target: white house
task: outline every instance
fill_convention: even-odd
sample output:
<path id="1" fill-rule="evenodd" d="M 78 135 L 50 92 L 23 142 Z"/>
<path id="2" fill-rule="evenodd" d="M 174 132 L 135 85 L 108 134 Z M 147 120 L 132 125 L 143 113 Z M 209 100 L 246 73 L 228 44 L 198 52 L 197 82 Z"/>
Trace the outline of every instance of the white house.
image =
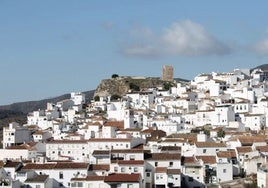
<path id="1" fill-rule="evenodd" d="M 79 162 L 84 162 L 89 161 L 89 150 L 88 141 L 86 140 L 53 140 L 49 142 L 47 142 L 46 147 L 46 157 L 52 160 L 71 160 Z"/>
<path id="2" fill-rule="evenodd" d="M 82 178 L 87 176 L 88 174 L 89 163 L 85 163 L 65 162 L 61 162 L 59 163 L 29 163 L 25 165 L 22 169 L 23 170 L 34 170 L 37 174 L 42 175 L 47 175 L 50 177 L 49 178 L 53 179 L 52 183 L 52 187 L 70 187 L 70 183 L 72 178 L 78 177 Z"/>
<path id="3" fill-rule="evenodd" d="M 206 155 L 211 155 L 216 156 L 216 153 L 221 150 L 222 151 L 226 151 L 227 149 L 226 144 L 222 143 L 212 142 L 195 142 L 194 147 L 195 145 L 195 154 L 199 156 Z"/>
<path id="4" fill-rule="evenodd" d="M 9 146 L 21 144 L 25 142 L 27 142 L 31 141 L 31 130 L 30 130 L 25 126 L 21 126 L 17 123 L 13 122 L 14 123 L 10 123 L 9 126 L 5 127 L 3 127 L 3 147 L 5 148 Z"/>
<path id="5" fill-rule="evenodd" d="M 212 125 L 221 126 L 226 126 L 228 125 L 230 121 L 235 121 L 235 113 L 233 107 L 230 105 L 220 105 L 215 107 L 215 112 L 213 116 L 211 118 L 211 123 Z"/>

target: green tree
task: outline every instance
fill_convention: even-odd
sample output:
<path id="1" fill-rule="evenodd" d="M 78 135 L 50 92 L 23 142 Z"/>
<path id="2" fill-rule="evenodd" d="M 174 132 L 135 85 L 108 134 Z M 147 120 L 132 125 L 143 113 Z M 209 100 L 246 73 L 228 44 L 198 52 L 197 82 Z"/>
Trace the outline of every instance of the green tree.
<path id="1" fill-rule="evenodd" d="M 173 87 L 174 84 L 170 82 L 165 82 L 163 85 L 165 90 L 169 90 L 172 86 Z"/>
<path id="2" fill-rule="evenodd" d="M 97 94 L 94 98 L 94 101 L 100 101 L 100 98 Z"/>
<path id="3" fill-rule="evenodd" d="M 135 91 L 140 91 L 140 87 L 134 83 L 130 83 L 129 85 L 130 89 L 134 90 Z"/>
<path id="4" fill-rule="evenodd" d="M 112 76 L 112 78 L 116 78 L 120 76 L 117 74 L 112 74 L 111 78 Z"/>
<path id="5" fill-rule="evenodd" d="M 123 97 L 119 96 L 121 95 L 115 94 L 113 95 L 112 95 L 110 99 L 113 100 L 117 100 Z"/>
<path id="6" fill-rule="evenodd" d="M 222 129 L 220 129 L 217 133 L 217 137 L 222 138 L 226 137 L 225 136 L 225 131 Z"/>
<path id="7" fill-rule="evenodd" d="M 206 129 L 203 130 L 204 134 L 206 134 L 209 138 L 210 136 L 210 130 Z"/>

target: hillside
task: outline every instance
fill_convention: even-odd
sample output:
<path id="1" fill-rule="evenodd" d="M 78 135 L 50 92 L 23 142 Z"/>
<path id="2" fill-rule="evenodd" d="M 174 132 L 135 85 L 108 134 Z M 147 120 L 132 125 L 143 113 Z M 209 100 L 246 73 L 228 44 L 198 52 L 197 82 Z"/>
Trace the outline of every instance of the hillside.
<path id="1" fill-rule="evenodd" d="M 9 123 L 15 121 L 22 124 L 27 122 L 26 121 L 26 115 L 30 112 L 40 109 L 45 109 L 48 102 L 56 103 L 59 101 L 70 98 L 70 94 L 65 94 L 60 96 L 52 98 L 40 100 L 38 101 L 31 101 L 15 103 L 8 105 L 0 106 L 0 127 Z M 91 90 L 91 91 L 82 92 L 86 94 L 86 101 L 90 101 L 92 98 L 95 90 Z"/>
<path id="2" fill-rule="evenodd" d="M 260 69 L 266 71 L 268 71 L 268 64 L 264 64 L 259 66 L 258 66 L 251 69 L 250 71 L 252 72 L 252 70 L 256 69 Z"/>
<path id="3" fill-rule="evenodd" d="M 139 91 L 147 88 L 154 87 L 162 87 L 166 89 L 170 88 L 169 87 L 174 85 L 174 83 L 172 82 L 164 81 L 160 78 L 154 77 L 136 77 L 125 76 L 121 77 L 118 77 L 109 79 L 105 79 L 101 81 L 96 90 L 94 96 L 101 96 L 109 94 L 110 96 L 117 95 L 122 96 L 131 90 L 132 91 Z M 188 82 L 188 80 L 180 79 L 179 78 L 174 80 L 181 82 Z"/>
<path id="4" fill-rule="evenodd" d="M 8 105 L 0 106 L 0 113 L 4 111 L 15 112 L 26 114 L 32 111 L 40 109 L 45 109 L 48 102 L 55 103 L 62 100 L 68 99 L 70 98 L 70 94 L 63 94 L 65 95 L 58 96 L 53 98 L 45 99 L 37 101 L 31 101 L 15 103 Z M 86 94 L 86 100 L 88 101 L 92 98 L 94 91 L 95 90 L 91 90 L 91 91 L 82 92 Z"/>

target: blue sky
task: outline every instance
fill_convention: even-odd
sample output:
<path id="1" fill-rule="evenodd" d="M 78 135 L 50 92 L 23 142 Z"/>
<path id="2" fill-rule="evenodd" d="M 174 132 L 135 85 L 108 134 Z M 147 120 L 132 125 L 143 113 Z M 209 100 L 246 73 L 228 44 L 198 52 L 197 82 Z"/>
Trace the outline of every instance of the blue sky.
<path id="1" fill-rule="evenodd" d="M 121 0 L 110 1 L 104 0 L 81 0 L 77 1 L 63 0 L 49 0 L 45 1 L 33 0 L 0 0 L 0 77 L 1 81 L 0 88 L 0 105 L 31 100 L 37 100 L 56 96 L 74 91 L 85 91 L 95 89 L 102 79 L 110 78 L 112 74 L 135 76 L 151 76 L 160 77 L 162 65 L 172 65 L 174 69 L 174 77 L 192 79 L 200 73 L 208 73 L 213 71 L 224 72 L 230 71 L 236 68 L 251 68 L 268 62 L 268 15 L 267 11 L 268 3 L 264 0 L 257 3 L 253 1 L 216 1 L 212 0 L 196 1 L 186 0 L 188 1 L 138 0 L 133 1 Z"/>

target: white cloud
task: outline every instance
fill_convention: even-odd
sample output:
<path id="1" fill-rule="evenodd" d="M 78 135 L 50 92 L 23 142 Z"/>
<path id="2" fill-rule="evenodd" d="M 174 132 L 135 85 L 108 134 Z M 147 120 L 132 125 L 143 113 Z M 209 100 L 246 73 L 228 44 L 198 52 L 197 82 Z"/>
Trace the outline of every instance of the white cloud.
<path id="1" fill-rule="evenodd" d="M 165 29 L 164 33 L 163 38 L 164 43 L 169 53 L 189 56 L 202 55 L 208 55 L 213 54 L 220 55 L 225 54 L 229 52 L 229 48 L 225 45 L 217 40 L 210 34 L 200 25 L 189 21 L 183 21 L 185 22 L 175 23 L 169 28 Z"/>
<path id="2" fill-rule="evenodd" d="M 173 23 L 170 27 L 164 29 L 162 33 L 158 36 L 154 34 L 151 30 L 147 28 L 143 28 L 139 30 L 135 29 L 135 36 L 139 36 L 139 38 L 132 39 L 132 42 L 125 45 L 122 51 L 124 54 L 144 57 L 144 56 L 148 57 L 152 56 L 152 57 L 168 55 L 192 56 L 213 55 L 222 55 L 230 53 L 230 48 L 226 45 L 218 40 L 214 37 L 200 25 L 191 21 L 187 20 L 188 21 L 177 22 Z"/>
<path id="3" fill-rule="evenodd" d="M 154 34 L 152 30 L 150 28 L 146 27 L 136 27 L 132 29 L 129 31 L 129 34 L 134 37 L 141 37 L 150 38 L 154 36 Z"/>
<path id="4" fill-rule="evenodd" d="M 153 45 L 136 44 L 131 45 L 133 46 L 128 46 L 128 47 L 124 49 L 123 53 L 130 56 L 134 56 L 143 57 L 154 58 L 159 57 L 161 53 L 160 52 L 158 48 L 157 48 Z"/>
<path id="5" fill-rule="evenodd" d="M 264 55 L 268 55 L 268 39 L 264 39 L 263 41 L 260 41 L 253 46 L 253 48 L 256 52 L 261 54 Z"/>

